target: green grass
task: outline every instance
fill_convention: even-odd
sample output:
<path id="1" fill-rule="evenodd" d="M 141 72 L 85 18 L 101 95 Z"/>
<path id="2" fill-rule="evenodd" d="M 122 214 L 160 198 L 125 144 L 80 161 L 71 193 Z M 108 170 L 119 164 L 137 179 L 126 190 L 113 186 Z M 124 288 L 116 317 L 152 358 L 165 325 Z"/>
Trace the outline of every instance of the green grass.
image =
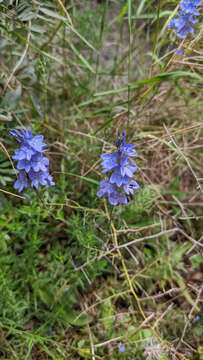
<path id="1" fill-rule="evenodd" d="M 202 178 L 202 65 L 201 36 L 202 16 L 200 16 L 195 35 L 184 42 L 185 54 L 177 57 L 172 50 L 180 45 L 166 26 L 176 7 L 178 1 L 88 1 L 0 1 L 1 56 L 0 99 L 0 352 L 0 359 L 36 360 L 89 359 L 142 360 L 203 359 L 202 281 L 203 277 L 202 240 Z M 137 145 L 139 172 L 137 178 L 142 187 L 128 206 L 112 208 L 96 196 L 99 182 L 102 177 L 99 159 L 100 152 L 113 150 L 117 133 L 125 128 L 130 141 Z M 49 145 L 48 154 L 56 186 L 47 190 L 29 190 L 18 197 L 12 186 L 15 176 L 11 157 L 15 144 L 8 135 L 9 129 L 18 126 L 25 126 L 44 134 Z M 120 354 L 117 347 L 120 342 L 125 344 L 126 351 Z"/>

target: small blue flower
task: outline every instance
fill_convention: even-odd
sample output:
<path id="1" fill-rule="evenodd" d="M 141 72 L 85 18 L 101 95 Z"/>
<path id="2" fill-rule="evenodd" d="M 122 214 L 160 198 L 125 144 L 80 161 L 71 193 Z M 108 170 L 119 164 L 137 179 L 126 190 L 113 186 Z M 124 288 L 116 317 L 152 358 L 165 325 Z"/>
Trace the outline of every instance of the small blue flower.
<path id="1" fill-rule="evenodd" d="M 129 179 L 129 177 L 127 176 L 122 176 L 121 171 L 122 170 L 118 167 L 112 174 L 110 177 L 110 181 L 112 184 L 116 184 L 119 187 L 123 186 L 121 185 L 126 185 L 128 183 Z"/>
<path id="2" fill-rule="evenodd" d="M 112 184 L 108 181 L 110 180 L 102 180 L 100 183 L 100 188 L 98 192 L 97 191 L 97 196 L 101 198 L 102 197 L 107 197 L 110 204 L 112 205 L 127 204 L 128 200 L 126 195 L 123 193 L 117 191 L 117 186 L 114 184 Z"/>
<path id="3" fill-rule="evenodd" d="M 102 162 L 101 164 L 103 168 L 102 172 L 105 173 L 112 170 L 113 169 L 118 165 L 118 154 L 119 153 L 115 152 L 110 154 L 106 153 L 101 155 Z"/>
<path id="4" fill-rule="evenodd" d="M 22 172 L 19 172 L 18 177 L 14 184 L 14 188 L 20 192 L 21 192 L 25 189 L 29 187 L 29 184 L 27 176 L 25 172 L 24 171 L 20 171 Z"/>
<path id="5" fill-rule="evenodd" d="M 41 135 L 37 135 L 32 138 L 33 139 L 28 140 L 28 145 L 33 149 L 38 152 L 43 152 L 47 147 L 47 146 L 44 142 L 44 137 Z"/>
<path id="6" fill-rule="evenodd" d="M 114 206 L 119 205 L 126 205 L 128 203 L 128 199 L 126 195 L 122 192 L 116 191 L 114 192 L 109 194 L 108 199 L 110 204 Z"/>
<path id="7" fill-rule="evenodd" d="M 180 9 L 186 12 L 187 13 L 191 13 L 198 14 L 198 12 L 196 8 L 201 4 L 201 0 L 181 0 L 180 3 Z"/>
<path id="8" fill-rule="evenodd" d="M 129 158 L 125 157 L 126 158 L 121 158 L 120 163 L 120 170 L 121 174 L 124 178 L 124 176 L 132 177 L 133 175 L 138 169 L 136 165 L 136 164 L 129 160 Z"/>
<path id="9" fill-rule="evenodd" d="M 177 49 L 175 52 L 176 55 L 178 55 L 182 56 L 184 54 L 184 50 L 182 49 Z"/>
<path id="10" fill-rule="evenodd" d="M 133 180 L 134 173 L 139 169 L 132 159 L 134 157 L 137 155 L 133 144 L 126 144 L 126 134 L 124 131 L 121 138 L 120 136 L 116 141 L 117 151 L 112 153 L 105 153 L 101 155 L 102 163 L 102 173 L 109 173 L 109 177 L 107 179 L 100 182 L 100 188 L 96 195 L 99 197 L 106 197 L 111 205 L 127 204 L 128 202 L 129 195 L 133 195 L 135 191 L 139 190 L 139 184 Z"/>
<path id="11" fill-rule="evenodd" d="M 194 322 L 199 322 L 201 319 L 201 317 L 198 313 L 194 318 Z"/>
<path id="12" fill-rule="evenodd" d="M 120 353 L 124 353 L 126 350 L 125 344 L 121 342 L 118 344 L 118 350 Z"/>
<path id="13" fill-rule="evenodd" d="M 29 178 L 31 181 L 31 186 L 36 188 L 37 190 L 40 186 L 44 186 L 48 187 L 54 185 L 54 183 L 52 177 L 48 172 L 48 170 L 44 172 L 42 171 L 34 172 L 36 171 L 31 170 L 28 174 Z"/>
<path id="14" fill-rule="evenodd" d="M 29 147 L 24 145 L 23 145 L 18 149 L 16 150 L 12 158 L 17 161 L 22 160 L 29 160 L 29 162 L 31 158 L 35 153 L 35 151 Z"/>
<path id="15" fill-rule="evenodd" d="M 53 179 L 49 172 L 49 162 L 48 158 L 44 154 L 45 149 L 46 151 L 47 146 L 44 142 L 44 137 L 41 135 L 37 135 L 33 136 L 32 132 L 28 130 L 17 130 L 15 129 L 10 131 L 10 135 L 14 137 L 21 146 L 13 153 L 15 154 L 11 157 L 17 162 L 16 168 L 18 171 L 18 177 L 13 187 L 20 192 L 29 187 L 33 187 L 37 189 L 41 186 L 45 186 L 48 187 L 54 185 Z"/>
<path id="16" fill-rule="evenodd" d="M 24 129 L 20 130 L 14 129 L 13 130 L 9 130 L 11 131 L 9 132 L 11 136 L 15 137 L 17 141 L 21 144 L 23 142 L 27 140 L 32 139 L 33 136 L 31 131 L 29 130 L 22 130 Z"/>
<path id="17" fill-rule="evenodd" d="M 98 192 L 97 191 L 97 196 L 99 197 L 103 197 L 103 196 L 107 197 L 108 196 L 112 193 L 116 191 L 116 186 L 110 183 L 109 180 L 102 180 L 100 183 L 100 188 Z"/>
<path id="18" fill-rule="evenodd" d="M 124 190 L 126 194 L 132 194 L 137 190 L 139 190 L 139 186 L 140 187 L 138 183 L 135 180 L 131 180 L 127 183 L 129 184 L 124 185 Z"/>
<path id="19" fill-rule="evenodd" d="M 181 0 L 179 4 L 179 10 L 176 18 L 172 19 L 169 24 L 168 26 L 170 29 L 174 29 L 178 38 L 183 39 L 190 33 L 194 33 L 194 25 L 195 25 L 197 21 L 196 16 L 197 18 L 200 14 L 197 8 L 201 3 L 201 0 Z"/>

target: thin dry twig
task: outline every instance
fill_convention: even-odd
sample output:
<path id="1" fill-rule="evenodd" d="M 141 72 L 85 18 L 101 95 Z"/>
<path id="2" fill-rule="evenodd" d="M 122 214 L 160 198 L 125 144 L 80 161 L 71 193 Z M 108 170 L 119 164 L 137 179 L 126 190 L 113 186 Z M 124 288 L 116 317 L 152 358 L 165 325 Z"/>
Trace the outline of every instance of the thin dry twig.
<path id="1" fill-rule="evenodd" d="M 175 147 L 178 152 L 181 156 L 186 162 L 190 170 L 198 185 L 199 190 L 202 192 L 203 192 L 202 185 L 201 185 L 199 180 L 192 167 L 189 160 L 185 155 L 178 145 L 177 144 L 169 130 L 164 123 L 164 127 L 171 140 L 171 141 Z"/>
<path id="2" fill-rule="evenodd" d="M 195 301 L 193 306 L 192 307 L 188 316 L 188 318 L 186 322 L 183 330 L 182 335 L 177 345 L 176 349 L 178 349 L 183 341 L 188 327 L 190 324 L 193 313 L 197 307 L 198 304 L 200 299 L 201 294 L 203 290 L 203 284 L 200 288 Z"/>

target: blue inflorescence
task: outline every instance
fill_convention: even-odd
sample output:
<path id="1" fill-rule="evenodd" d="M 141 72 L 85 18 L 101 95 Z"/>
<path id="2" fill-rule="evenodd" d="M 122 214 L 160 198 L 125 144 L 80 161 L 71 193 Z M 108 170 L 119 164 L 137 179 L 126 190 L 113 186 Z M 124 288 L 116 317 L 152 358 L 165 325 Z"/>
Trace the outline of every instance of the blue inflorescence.
<path id="1" fill-rule="evenodd" d="M 15 152 L 12 157 L 17 163 L 16 167 L 18 172 L 18 178 L 14 184 L 14 188 L 20 192 L 29 187 L 33 187 L 37 189 L 42 186 L 48 187 L 54 185 L 53 179 L 49 172 L 49 162 L 48 158 L 43 154 L 47 146 L 44 142 L 44 136 L 40 135 L 33 136 L 32 132 L 28 130 L 11 130 L 10 135 L 16 138 L 20 146 Z"/>
<path id="2" fill-rule="evenodd" d="M 138 169 L 137 165 L 133 162 L 132 157 L 136 157 L 136 152 L 134 148 L 134 145 L 126 143 L 126 135 L 123 131 L 122 137 L 117 140 L 117 151 L 112 153 L 105 153 L 101 155 L 102 163 L 103 173 L 109 173 L 110 175 L 107 179 L 100 182 L 100 188 L 97 193 L 98 197 L 106 197 L 111 205 L 127 204 L 128 202 L 129 195 L 132 195 L 135 191 L 139 189 L 139 185 L 133 178 L 134 174 Z"/>
<path id="3" fill-rule="evenodd" d="M 198 10 L 197 9 L 200 4 L 201 4 L 201 0 L 181 0 L 179 6 L 178 16 L 170 21 L 168 28 L 175 29 L 178 38 L 184 39 L 189 33 L 194 33 L 194 25 L 197 21 L 197 17 L 200 15 Z"/>

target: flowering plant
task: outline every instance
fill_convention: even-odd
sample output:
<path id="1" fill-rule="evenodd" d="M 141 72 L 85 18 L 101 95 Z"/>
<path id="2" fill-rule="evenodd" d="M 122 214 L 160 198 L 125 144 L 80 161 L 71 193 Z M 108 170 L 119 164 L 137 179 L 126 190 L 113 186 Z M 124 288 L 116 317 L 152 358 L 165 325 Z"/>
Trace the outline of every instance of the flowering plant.
<path id="1" fill-rule="evenodd" d="M 16 129 L 10 131 L 10 135 L 15 137 L 20 146 L 14 153 L 12 157 L 17 163 L 16 167 L 18 172 L 18 178 L 14 184 L 14 188 L 20 192 L 29 187 L 33 187 L 37 189 L 41 186 L 46 186 L 46 187 L 54 185 L 53 179 L 49 172 L 49 162 L 48 158 L 43 154 L 47 146 L 44 142 L 44 138 L 43 135 L 37 135 L 33 136 L 32 132 L 28 130 L 14 130 Z"/>
<path id="2" fill-rule="evenodd" d="M 100 182 L 100 188 L 97 193 L 98 197 L 106 197 L 111 205 L 127 204 L 129 199 L 129 195 L 132 195 L 135 191 L 139 189 L 139 184 L 133 179 L 134 173 L 139 169 L 135 163 L 131 158 L 137 155 L 133 144 L 126 143 L 126 133 L 122 132 L 122 137 L 118 138 L 116 143 L 117 147 L 117 151 L 110 153 L 105 153 L 101 155 L 102 163 L 103 173 L 109 173 L 109 178 L 105 179 Z"/>

